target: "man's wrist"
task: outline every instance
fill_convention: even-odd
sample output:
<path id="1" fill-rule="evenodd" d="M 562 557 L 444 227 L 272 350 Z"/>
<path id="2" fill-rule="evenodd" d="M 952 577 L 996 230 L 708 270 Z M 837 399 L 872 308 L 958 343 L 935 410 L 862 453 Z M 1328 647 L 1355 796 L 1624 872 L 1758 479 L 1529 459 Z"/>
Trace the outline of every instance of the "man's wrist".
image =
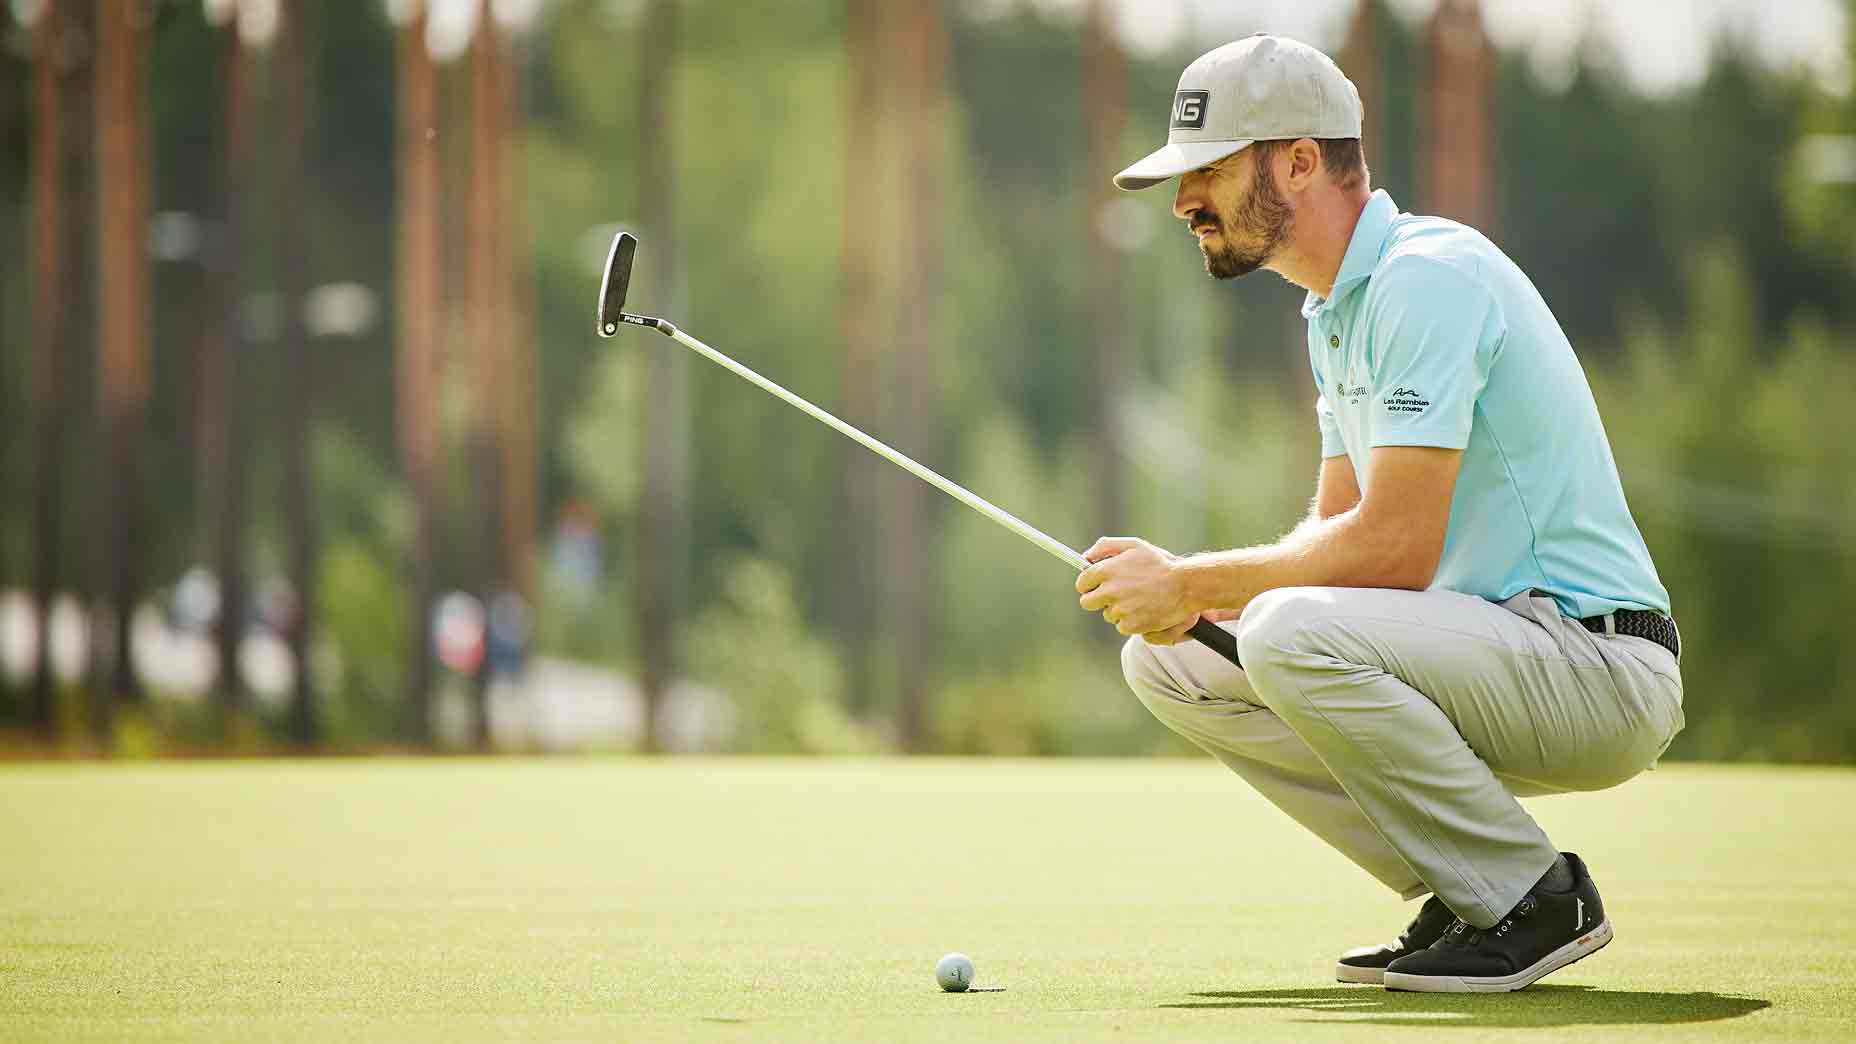
<path id="1" fill-rule="evenodd" d="M 1187 613 L 1200 613 L 1217 606 L 1216 589 L 1216 564 L 1209 554 L 1201 553 L 1182 557 L 1177 564 L 1180 580 L 1180 596 Z"/>

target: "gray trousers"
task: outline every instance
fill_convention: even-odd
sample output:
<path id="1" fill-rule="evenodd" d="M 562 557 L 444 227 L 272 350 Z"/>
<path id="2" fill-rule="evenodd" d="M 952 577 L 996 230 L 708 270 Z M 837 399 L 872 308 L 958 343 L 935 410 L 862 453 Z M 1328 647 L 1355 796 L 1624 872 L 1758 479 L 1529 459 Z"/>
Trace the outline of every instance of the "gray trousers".
<path id="1" fill-rule="evenodd" d="M 1133 637 L 1123 649 L 1124 674 L 1138 697 L 1168 727 L 1211 753 L 1286 813 L 1406 899 L 1434 892 L 1462 919 L 1485 929 L 1503 918 L 1552 864 L 1558 850 L 1515 797 L 1609 788 L 1652 766 L 1685 722 L 1677 657 L 1647 638 L 1590 633 L 1546 596 L 1523 594 L 1499 604 L 1456 592 L 1342 588 L 1289 588 L 1267 592 L 1250 603 L 1239 620 L 1222 624 L 1236 634 L 1244 670 L 1193 641 L 1162 648 Z"/>

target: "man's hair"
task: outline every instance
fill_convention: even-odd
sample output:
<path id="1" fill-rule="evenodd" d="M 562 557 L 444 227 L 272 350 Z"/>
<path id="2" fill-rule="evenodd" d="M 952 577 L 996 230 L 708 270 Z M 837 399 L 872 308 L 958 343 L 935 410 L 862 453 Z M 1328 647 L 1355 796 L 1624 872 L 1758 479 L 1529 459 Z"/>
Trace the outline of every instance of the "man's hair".
<path id="1" fill-rule="evenodd" d="M 1361 138 L 1342 139 L 1316 139 L 1321 151 L 1323 167 L 1340 188 L 1349 189 L 1370 183 L 1370 173 L 1366 163 Z M 1259 140 L 1252 147 L 1256 152 L 1255 159 L 1259 166 L 1268 162 L 1299 139 Z"/>

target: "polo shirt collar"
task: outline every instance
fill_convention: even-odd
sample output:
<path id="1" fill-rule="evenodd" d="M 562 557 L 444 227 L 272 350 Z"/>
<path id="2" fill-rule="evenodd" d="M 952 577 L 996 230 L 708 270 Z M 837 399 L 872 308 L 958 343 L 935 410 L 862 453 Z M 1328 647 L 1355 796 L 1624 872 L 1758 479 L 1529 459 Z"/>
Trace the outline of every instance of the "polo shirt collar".
<path id="1" fill-rule="evenodd" d="M 1312 318 L 1341 299 L 1370 277 L 1377 266 L 1392 225 L 1398 214 L 1397 205 L 1383 188 L 1374 191 L 1358 219 L 1331 292 L 1326 299 L 1311 292 L 1307 295 L 1302 311 L 1304 318 Z"/>

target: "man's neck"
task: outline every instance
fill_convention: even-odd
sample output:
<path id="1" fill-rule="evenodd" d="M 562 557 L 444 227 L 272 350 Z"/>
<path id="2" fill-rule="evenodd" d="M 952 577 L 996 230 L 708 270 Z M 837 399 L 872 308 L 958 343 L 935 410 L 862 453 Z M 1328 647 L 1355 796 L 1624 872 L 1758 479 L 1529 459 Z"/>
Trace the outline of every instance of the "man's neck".
<path id="1" fill-rule="evenodd" d="M 1358 222 L 1371 196 L 1370 188 L 1363 187 L 1353 192 L 1335 193 L 1315 199 L 1296 213 L 1293 240 L 1265 266 L 1292 283 L 1322 298 L 1330 296 Z"/>

